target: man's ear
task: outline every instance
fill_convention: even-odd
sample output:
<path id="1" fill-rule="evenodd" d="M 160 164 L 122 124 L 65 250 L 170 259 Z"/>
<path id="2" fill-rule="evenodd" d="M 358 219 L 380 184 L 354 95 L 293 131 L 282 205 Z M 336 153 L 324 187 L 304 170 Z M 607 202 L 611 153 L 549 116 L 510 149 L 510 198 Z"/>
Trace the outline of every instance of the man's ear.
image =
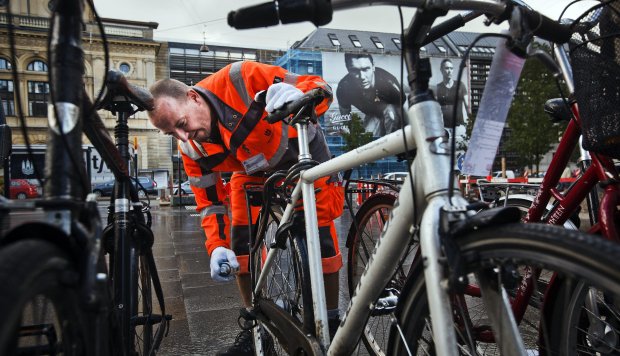
<path id="1" fill-rule="evenodd" d="M 188 100 L 196 102 L 198 102 L 198 94 L 195 90 L 191 89 L 189 89 L 187 93 Z"/>

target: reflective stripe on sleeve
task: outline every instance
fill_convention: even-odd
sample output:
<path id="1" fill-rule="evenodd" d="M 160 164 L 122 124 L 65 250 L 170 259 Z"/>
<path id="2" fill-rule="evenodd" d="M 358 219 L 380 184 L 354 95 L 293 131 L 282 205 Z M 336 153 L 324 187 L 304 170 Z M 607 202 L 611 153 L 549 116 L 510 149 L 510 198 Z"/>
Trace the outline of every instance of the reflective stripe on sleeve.
<path id="1" fill-rule="evenodd" d="M 202 218 L 203 218 L 210 215 L 226 215 L 228 214 L 226 206 L 222 205 L 214 205 L 203 208 L 200 212 L 201 219 Z"/>
<path id="2" fill-rule="evenodd" d="M 243 62 L 234 62 L 231 66 L 229 73 L 229 77 L 231 81 L 237 92 L 246 105 L 248 108 L 254 99 L 250 98 L 246 88 L 245 83 L 242 76 L 241 68 Z"/>
<path id="3" fill-rule="evenodd" d="M 188 156 L 193 160 L 197 160 L 203 157 L 200 153 L 196 151 L 189 141 L 185 142 L 181 142 L 178 147 L 180 147 L 182 152 Z"/>
<path id="4" fill-rule="evenodd" d="M 200 188 L 206 188 L 212 186 L 216 184 L 218 179 L 219 179 L 219 174 L 217 173 L 211 173 L 202 176 L 196 177 L 189 177 L 190 184 L 195 187 Z"/>
<path id="5" fill-rule="evenodd" d="M 203 157 L 207 157 L 208 155 L 204 148 L 203 148 L 201 143 L 197 141 L 193 140 L 189 141 L 197 152 L 199 152 Z"/>

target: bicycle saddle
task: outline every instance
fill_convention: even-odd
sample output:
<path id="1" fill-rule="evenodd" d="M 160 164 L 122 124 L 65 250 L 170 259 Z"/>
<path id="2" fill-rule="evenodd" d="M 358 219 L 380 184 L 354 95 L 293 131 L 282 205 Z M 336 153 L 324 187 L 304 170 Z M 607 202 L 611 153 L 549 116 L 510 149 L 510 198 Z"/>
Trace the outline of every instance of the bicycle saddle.
<path id="1" fill-rule="evenodd" d="M 111 70 L 107 72 L 106 80 L 105 93 L 97 109 L 104 109 L 112 111 L 119 111 L 117 106 L 115 104 L 128 102 L 137 106 L 137 111 L 149 110 L 149 111 L 154 109 L 154 100 L 151 94 L 145 89 L 129 83 L 122 73 L 119 71 Z"/>

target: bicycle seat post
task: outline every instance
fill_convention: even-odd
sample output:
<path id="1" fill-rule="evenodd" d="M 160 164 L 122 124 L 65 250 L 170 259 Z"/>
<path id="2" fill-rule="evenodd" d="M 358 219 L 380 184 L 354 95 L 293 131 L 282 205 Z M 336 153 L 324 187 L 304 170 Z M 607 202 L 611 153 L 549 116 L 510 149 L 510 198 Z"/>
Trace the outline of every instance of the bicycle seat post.
<path id="1" fill-rule="evenodd" d="M 115 102 L 114 106 L 118 107 L 117 116 L 117 121 L 116 125 L 114 129 L 114 133 L 117 147 L 121 155 L 125 162 L 129 163 L 130 158 L 129 149 L 129 134 L 128 119 L 131 114 L 133 110 L 129 102 Z"/>
<path id="2" fill-rule="evenodd" d="M 327 350 L 329 346 L 330 337 L 327 322 L 327 307 L 324 286 L 324 281 L 321 260 L 320 244 L 318 226 L 318 219 L 315 202 L 314 181 L 302 181 L 301 183 L 306 231 L 306 241 L 310 266 L 310 278 L 312 289 L 312 296 L 315 319 L 315 328 L 317 337 L 323 347 Z M 312 156 L 310 152 L 308 136 L 308 125 L 316 119 L 313 104 L 308 109 L 308 115 L 302 115 L 290 124 L 294 124 L 298 133 L 299 163 L 312 163 Z"/>

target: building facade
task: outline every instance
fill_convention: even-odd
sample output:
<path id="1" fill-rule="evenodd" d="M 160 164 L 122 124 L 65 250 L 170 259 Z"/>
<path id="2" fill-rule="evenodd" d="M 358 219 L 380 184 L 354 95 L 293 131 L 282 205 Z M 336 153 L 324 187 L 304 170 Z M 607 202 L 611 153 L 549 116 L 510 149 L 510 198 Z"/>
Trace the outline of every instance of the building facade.
<path id="1" fill-rule="evenodd" d="M 10 2 L 10 8 L 0 8 L 0 96 L 8 125 L 12 127 L 13 134 L 12 143 L 17 146 L 27 142 L 19 129 L 19 112 L 23 115 L 27 128 L 28 139 L 31 144 L 45 144 L 47 140 L 47 113 L 50 97 L 48 80 L 49 62 L 47 50 L 48 32 L 54 2 L 45 0 L 23 0 Z M 167 56 L 160 56 L 161 51 L 167 47 L 153 39 L 153 30 L 157 28 L 158 23 L 129 21 L 112 19 L 101 19 L 107 40 L 107 46 L 109 57 L 108 68 L 122 71 L 133 84 L 146 87 L 155 82 L 159 75 L 167 72 Z M 102 37 L 94 16 L 89 8 L 84 8 L 84 29 L 82 33 L 82 46 L 84 51 L 85 67 L 84 82 L 87 94 L 94 99 L 100 90 L 105 77 L 106 63 Z M 168 169 L 172 168 L 169 156 L 160 148 L 168 141 L 160 136 L 149 122 L 145 113 L 139 113 L 129 121 L 131 141 L 138 143 L 138 168 L 147 170 L 154 167 Z M 98 111 L 112 134 L 116 121 L 111 113 L 104 111 Z M 13 26 L 15 49 L 11 49 L 9 38 L 9 25 Z M 14 81 L 13 68 L 18 72 L 19 82 Z M 88 140 L 84 137 L 83 142 L 88 145 Z"/>

